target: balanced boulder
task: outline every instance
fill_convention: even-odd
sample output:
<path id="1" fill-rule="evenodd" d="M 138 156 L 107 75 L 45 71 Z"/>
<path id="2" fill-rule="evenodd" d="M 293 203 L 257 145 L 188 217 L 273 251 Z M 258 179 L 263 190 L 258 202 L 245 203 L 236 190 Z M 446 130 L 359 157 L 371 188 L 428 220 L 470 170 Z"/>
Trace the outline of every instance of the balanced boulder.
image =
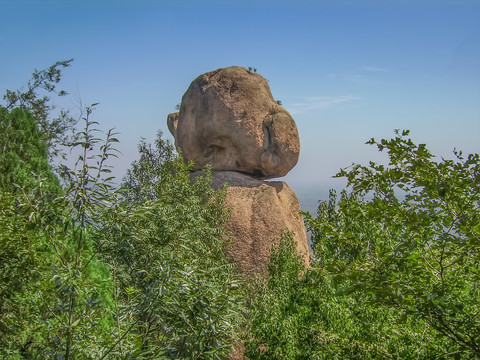
<path id="1" fill-rule="evenodd" d="M 270 178 L 285 176 L 297 163 L 300 149 L 299 137 L 295 122 L 289 113 L 274 100 L 267 82 L 263 77 L 242 67 L 232 66 L 203 74 L 196 78 L 183 96 L 179 112 L 168 115 L 168 127 L 174 137 L 176 146 L 181 150 L 186 161 L 194 161 L 194 170 L 200 170 L 207 164 L 214 170 L 243 172 L 259 178 Z"/>

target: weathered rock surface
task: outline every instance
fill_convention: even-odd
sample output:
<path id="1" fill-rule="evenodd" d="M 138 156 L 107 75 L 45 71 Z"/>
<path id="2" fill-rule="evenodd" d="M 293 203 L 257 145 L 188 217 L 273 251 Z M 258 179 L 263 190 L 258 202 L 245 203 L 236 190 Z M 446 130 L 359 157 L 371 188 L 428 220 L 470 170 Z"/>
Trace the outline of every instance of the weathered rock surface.
<path id="1" fill-rule="evenodd" d="M 168 126 L 175 139 L 175 145 L 182 151 L 186 161 L 193 160 L 196 171 L 200 169 L 209 164 L 213 170 L 229 170 L 247 173 L 259 178 L 270 178 L 285 176 L 297 163 L 300 149 L 299 138 L 295 122 L 289 113 L 274 100 L 267 82 L 263 77 L 238 66 L 232 66 L 203 74 L 196 78 L 183 96 L 179 113 L 168 115 Z"/>
<path id="2" fill-rule="evenodd" d="M 255 274 L 266 273 L 272 247 L 280 238 L 284 230 L 290 230 L 293 234 L 297 252 L 304 260 L 307 266 L 309 262 L 309 250 L 307 242 L 306 232 L 297 196 L 285 182 L 277 181 L 263 181 L 241 173 L 227 171 L 223 172 L 212 172 L 212 186 L 217 189 L 221 188 L 226 182 L 228 184 L 226 200 L 226 206 L 232 209 L 230 218 L 224 227 L 232 236 L 232 242 L 227 249 L 227 253 L 231 260 L 238 265 L 239 271 L 249 276 Z M 196 176 L 199 172 L 191 175 Z"/>

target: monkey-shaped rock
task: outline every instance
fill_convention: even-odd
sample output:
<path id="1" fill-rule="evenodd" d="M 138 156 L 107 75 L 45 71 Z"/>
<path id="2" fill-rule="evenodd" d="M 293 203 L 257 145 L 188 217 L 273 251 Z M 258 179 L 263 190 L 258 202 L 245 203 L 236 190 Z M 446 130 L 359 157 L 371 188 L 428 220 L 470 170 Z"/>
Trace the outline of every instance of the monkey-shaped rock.
<path id="1" fill-rule="evenodd" d="M 284 176 L 295 166 L 298 160 L 300 149 L 299 137 L 295 122 L 289 113 L 274 100 L 267 82 L 263 77 L 242 67 L 234 66 L 205 73 L 194 80 L 183 96 L 179 112 L 168 115 L 168 127 L 174 137 L 176 146 L 181 150 L 186 161 L 194 161 L 194 170 L 199 170 L 208 165 L 215 171 L 235 171 L 249 174 L 255 177 L 265 179 Z"/>
<path id="2" fill-rule="evenodd" d="M 299 138 L 295 122 L 289 113 L 274 100 L 267 82 L 263 77 L 242 67 L 233 66 L 203 74 L 196 78 L 183 96 L 179 112 L 168 115 L 168 126 L 175 139 L 176 146 L 182 153 L 185 160 L 194 162 L 194 170 L 201 170 L 208 165 L 212 170 L 212 187 L 220 189 L 224 184 L 228 185 L 225 203 L 233 212 L 225 225 L 226 235 L 232 239 L 226 250 L 231 260 L 238 265 L 238 270 L 247 276 L 266 273 L 272 247 L 276 245 L 285 230 L 291 232 L 296 251 L 308 266 L 309 254 L 305 228 L 297 196 L 286 183 L 279 181 L 265 181 L 264 179 L 285 176 L 298 162 L 300 147 Z M 194 171 L 192 178 L 199 175 L 203 171 Z"/>

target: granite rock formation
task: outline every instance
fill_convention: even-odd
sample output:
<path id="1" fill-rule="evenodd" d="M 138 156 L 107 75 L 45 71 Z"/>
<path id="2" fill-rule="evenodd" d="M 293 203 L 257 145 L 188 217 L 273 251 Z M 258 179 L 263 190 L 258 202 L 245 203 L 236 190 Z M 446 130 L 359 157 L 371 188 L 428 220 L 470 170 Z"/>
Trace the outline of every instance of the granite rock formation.
<path id="1" fill-rule="evenodd" d="M 274 100 L 267 82 L 262 76 L 238 66 L 232 66 L 203 74 L 196 78 L 183 96 L 179 113 L 169 114 L 168 121 L 169 130 L 173 134 L 177 148 L 181 149 L 185 160 L 194 162 L 196 171 L 208 164 L 214 170 L 243 172 L 259 178 L 271 178 L 285 176 L 297 164 L 300 148 L 299 138 L 295 122 L 289 113 Z"/>
<path id="2" fill-rule="evenodd" d="M 206 73 L 196 78 L 183 96 L 179 113 L 170 114 L 167 121 L 177 147 L 183 154 L 185 160 L 194 162 L 194 178 L 207 164 L 212 170 L 212 186 L 217 189 L 227 184 L 226 205 L 232 210 L 230 218 L 225 227 L 232 240 L 227 249 L 228 256 L 238 265 L 239 271 L 248 276 L 266 272 L 271 250 L 286 229 L 293 234 L 297 252 L 304 260 L 305 264 L 309 264 L 309 254 L 306 233 L 297 196 L 284 181 L 266 181 L 262 179 L 284 176 L 294 167 L 298 160 L 300 145 L 296 125 L 289 113 L 274 101 L 267 82 L 264 78 L 241 67 L 234 66 Z"/>

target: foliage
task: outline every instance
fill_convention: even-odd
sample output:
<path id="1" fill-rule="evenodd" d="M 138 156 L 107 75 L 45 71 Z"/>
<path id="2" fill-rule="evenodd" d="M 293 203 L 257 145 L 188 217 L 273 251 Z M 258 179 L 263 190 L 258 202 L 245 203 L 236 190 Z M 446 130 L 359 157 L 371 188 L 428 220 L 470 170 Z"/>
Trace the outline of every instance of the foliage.
<path id="1" fill-rule="evenodd" d="M 106 222 L 102 245 L 106 260 L 110 264 L 119 288 L 118 303 L 122 317 L 135 319 L 136 323 L 130 335 L 141 338 L 142 352 L 156 357 L 210 359 L 228 355 L 235 340 L 238 324 L 241 319 L 241 305 L 243 301 L 239 289 L 239 279 L 225 257 L 221 226 L 227 215 L 223 205 L 224 192 L 216 193 L 211 189 L 209 174 L 204 177 L 198 177 L 193 184 L 190 179 L 190 165 L 186 165 L 181 157 L 173 157 L 171 144 L 161 139 L 159 132 L 154 149 L 142 141 L 139 147 L 140 159 L 133 164 L 125 179 L 125 200 L 121 208 L 110 212 Z"/>
<path id="2" fill-rule="evenodd" d="M 62 179 L 63 193 L 54 195 L 37 192 L 17 194 L 2 193 L 2 249 L 1 290 L 2 302 L 0 328 L 2 333 L 1 354 L 13 358 L 23 356 L 38 358 L 132 357 L 139 358 L 182 358 L 213 359 L 228 355 L 236 338 L 242 301 L 238 277 L 224 256 L 221 226 L 227 215 L 222 206 L 224 193 L 216 193 L 211 189 L 208 175 L 190 183 L 190 168 L 180 157 L 158 158 L 163 165 L 157 168 L 161 177 L 144 164 L 153 164 L 149 145 L 141 144 L 141 160 L 134 163 L 130 175 L 131 184 L 147 183 L 151 185 L 145 191 L 131 188 L 122 192 L 112 186 L 106 161 L 117 153 L 112 144 L 118 141 L 111 130 L 103 140 L 97 136 L 96 123 L 88 120 L 93 108 L 87 108 L 84 131 L 76 144 L 80 149 L 75 169 L 63 168 Z M 157 146 L 171 146 L 158 135 Z M 131 201 L 130 192 L 135 191 L 137 201 Z M 164 154 L 158 147 L 153 153 Z M 153 193 L 157 199 L 147 199 Z"/>
<path id="3" fill-rule="evenodd" d="M 51 98 L 47 94 L 55 94 L 58 96 L 64 96 L 68 93 L 63 90 L 57 90 L 57 84 L 61 81 L 62 75 L 61 69 L 69 67 L 74 59 L 59 61 L 48 68 L 43 70 L 35 70 L 32 75 L 32 79 L 28 82 L 26 91 L 16 90 L 17 91 L 7 90 L 3 98 L 5 102 L 3 107 L 9 110 L 17 108 L 29 112 L 35 120 L 51 157 L 52 158 L 58 155 L 62 155 L 61 146 L 69 146 L 71 142 L 70 132 L 74 127 L 77 121 L 70 115 L 68 111 L 61 110 L 53 116 L 55 107 L 51 102 Z"/>
<path id="4" fill-rule="evenodd" d="M 295 253 L 295 247 L 290 237 L 285 236 L 279 248 L 273 249 L 268 280 L 262 280 L 255 286 L 250 311 L 250 338 L 248 342 L 246 355 L 251 359 L 364 359 L 368 358 L 389 359 L 417 359 L 434 357 L 438 350 L 436 346 L 441 344 L 431 342 L 431 338 L 425 332 L 425 327 L 415 322 L 412 317 L 401 317 L 394 310 L 382 305 L 372 305 L 369 300 L 372 295 L 359 292 L 346 294 L 337 292 L 343 285 L 342 280 L 332 276 L 316 264 L 307 270 Z"/>
<path id="5" fill-rule="evenodd" d="M 0 214 L 1 244 L 0 261 L 0 353 L 3 358 L 51 358 L 96 357 L 103 344 L 109 319 L 104 315 L 108 310 L 108 291 L 105 286 L 109 276 L 107 268 L 95 258 L 95 248 L 83 215 L 94 207 L 91 199 L 80 194 L 97 194 L 97 187 L 87 180 L 93 177 L 85 171 L 65 171 L 71 174 L 78 174 L 82 181 L 72 181 L 62 189 L 57 178 L 50 170 L 49 157 L 59 153 L 57 146 L 62 145 L 67 138 L 67 129 L 74 123 L 63 111 L 58 118 L 50 119 L 53 108 L 47 95 L 41 98 L 37 91 L 42 89 L 48 93 L 54 92 L 61 75 L 59 68 L 69 66 L 70 61 L 56 63 L 47 70 L 35 72 L 26 92 L 16 92 L 8 91 L 4 98 L 7 102 L 6 107 L 0 107 L 0 124 L 2 131 L 1 175 L 0 200 L 2 207 Z M 85 141 L 71 145 L 93 150 L 96 141 L 91 142 L 87 109 Z M 100 166 L 95 177 L 97 185 L 106 186 L 100 176 L 105 171 Z M 109 156 L 108 150 L 101 155 L 105 158 Z M 110 138 L 104 148 L 109 149 Z M 59 91 L 60 96 L 66 93 Z"/>
<path id="6" fill-rule="evenodd" d="M 0 358 L 54 358 L 225 359 L 237 342 L 241 324 L 247 327 L 246 354 L 251 359 L 340 359 L 368 358 L 389 359 L 474 358 L 480 355 L 479 237 L 480 233 L 480 157 L 455 151 L 456 160 L 436 160 L 425 147 L 406 138 L 408 131 L 398 132 L 394 139 L 368 142 L 389 154 L 389 164 L 354 165 L 336 175 L 347 178 L 351 192 L 342 191 L 339 200 L 332 190 L 329 200 L 320 202 L 316 218 L 306 213 L 306 224 L 312 235 L 313 263 L 308 269 L 296 255 L 292 237 L 286 232 L 272 253 L 268 276 L 252 284 L 247 307 L 240 279 L 225 257 L 222 226 L 229 213 L 224 207 L 225 190 L 215 191 L 210 187 L 210 172 L 191 180 L 192 164 L 186 164 L 159 132 L 154 147 L 142 140 L 139 145 L 139 159 L 133 163 L 121 187 L 115 186 L 108 160 L 117 155 L 115 133 L 111 130 L 102 135 L 91 117 L 94 105 L 85 111 L 84 128 L 70 136 L 66 134 L 74 121 L 65 114 L 52 119 L 53 105 L 38 90 L 54 93 L 61 76 L 60 68 L 70 66 L 71 59 L 34 74 L 27 91 L 6 91 L 6 106 L 0 107 L 0 221 Z M 53 174 L 51 161 L 64 145 L 78 154 L 74 169 L 58 165 L 60 180 Z"/>
<path id="7" fill-rule="evenodd" d="M 312 233 L 313 248 L 319 267 L 328 271 L 340 283 L 336 293 L 352 294 L 361 293 L 370 295 L 367 299 L 372 306 L 385 306 L 398 315 L 397 324 L 402 324 L 403 319 L 413 319 L 420 325 L 425 323 L 425 335 L 436 356 L 474 357 L 479 355 L 480 324 L 479 267 L 480 171 L 478 154 L 463 156 L 461 152 L 455 151 L 456 160 L 435 161 L 424 145 L 416 145 L 406 137 L 409 131 L 404 131 L 393 139 L 376 142 L 373 138 L 367 143 L 377 145 L 379 151 L 387 151 L 390 160 L 388 167 L 371 162 L 369 166 L 355 165 L 350 170 L 342 170 L 337 176 L 345 176 L 352 190 L 351 194 L 344 192 L 338 203 L 333 193 L 328 203 L 322 202 L 319 207 L 317 218 L 307 217 L 307 224 Z M 421 343 L 418 349 L 427 349 L 427 344 Z"/>
<path id="8" fill-rule="evenodd" d="M 162 188 L 161 183 L 167 183 L 165 178 L 172 169 L 174 164 L 175 154 L 173 145 L 166 140 L 162 139 L 162 132 L 159 131 L 155 140 L 155 146 L 146 143 L 143 138 L 138 145 L 139 159 L 133 162 L 131 169 L 128 169 L 124 179 L 123 186 L 126 190 L 124 194 L 129 201 L 140 202 L 147 200 L 157 200 L 161 195 Z"/>
<path id="9" fill-rule="evenodd" d="M 76 144 L 83 150 L 77 163 L 79 170 L 65 170 L 67 183 L 62 192 L 49 193 L 41 179 L 37 182 L 38 191 L 18 195 L 2 192 L 3 199 L 11 201 L 7 205 L 8 212 L 3 212 L 2 225 L 5 229 L 2 238 L 6 266 L 1 268 L 2 288 L 13 290 L 7 295 L 2 291 L 3 302 L 9 306 L 2 314 L 0 325 L 3 334 L 2 355 L 9 357 L 60 358 L 98 357 L 109 338 L 104 335 L 113 322 L 107 315 L 109 307 L 108 268 L 95 257 L 96 250 L 90 234 L 95 228 L 94 217 L 99 208 L 98 201 L 108 186 L 108 179 L 103 178 L 104 169 L 102 165 L 107 158 L 114 155 L 110 146 L 115 140 L 109 132 L 100 155 L 90 155 L 99 139 L 92 136 L 91 122 L 87 119 L 92 109 L 87 109 L 86 125 L 83 140 Z M 96 166 L 88 166 L 88 162 L 97 157 Z M 20 278 L 21 285 L 11 287 Z"/>
<path id="10" fill-rule="evenodd" d="M 306 224 L 312 235 L 313 259 L 312 266 L 305 269 L 295 254 L 293 244 L 288 236 L 283 237 L 280 248 L 273 249 L 268 279 L 260 280 L 253 289 L 250 307 L 249 337 L 246 354 L 251 359 L 341 359 L 368 358 L 389 359 L 478 358 L 478 318 L 480 301 L 478 292 L 479 186 L 479 157 L 475 154 L 464 157 L 460 152 L 455 152 L 457 160 L 435 161 L 424 145 L 416 145 L 405 137 L 409 132 L 404 132 L 393 139 L 369 142 L 388 152 L 390 159 L 388 167 L 372 163 L 368 166 L 355 165 L 349 170 L 342 170 L 338 176 L 346 176 L 353 191 L 343 191 L 339 200 L 335 192 L 331 191 L 329 201 L 320 201 L 316 218 L 306 213 Z"/>
<path id="11" fill-rule="evenodd" d="M 0 133 L 2 133 L 0 140 L 0 147 L 2 150 L 2 155 L 0 158 L 0 189 L 10 192 L 18 192 L 22 190 L 28 192 L 32 191 L 37 187 L 38 178 L 43 179 L 43 185 L 51 190 L 59 190 L 59 185 L 56 177 L 52 173 L 48 161 L 48 156 L 47 147 L 43 140 L 43 136 L 36 126 L 36 120 L 26 111 L 17 108 L 9 112 L 7 109 L 0 107 Z"/>
<path id="12" fill-rule="evenodd" d="M 16 197 L 11 194 L 1 191 L 0 196 L 0 335 L 0 355 L 6 359 L 14 353 L 12 339 L 21 337 L 18 342 L 23 341 L 22 345 L 18 347 L 22 353 L 24 347 L 28 346 L 26 336 L 20 333 L 30 314 L 29 306 L 21 306 L 27 302 L 22 300 L 24 294 L 30 292 L 31 284 L 39 277 L 40 269 L 48 260 L 47 256 L 37 256 L 45 252 L 45 238 L 32 228 L 25 216 L 18 211 L 18 202 Z"/>
<path id="13" fill-rule="evenodd" d="M 0 358 L 72 359 L 77 358 L 132 358 L 219 359 L 228 355 L 235 340 L 243 302 L 238 277 L 224 255 L 221 225 L 228 214 L 223 207 L 224 193 L 211 190 L 209 174 L 190 182 L 190 166 L 173 153 L 173 147 L 159 135 L 154 148 L 143 141 L 139 145 L 140 159 L 134 163 L 126 178 L 124 189 L 114 186 L 108 159 L 117 156 L 115 133 L 111 130 L 101 136 L 96 122 L 90 120 L 94 105 L 85 111 L 84 129 L 73 135 L 74 142 L 65 142 L 64 122 L 54 124 L 50 119 L 52 110 L 48 97 L 40 97 L 36 90 L 41 88 L 53 93 L 61 75 L 59 68 L 70 65 L 69 61 L 57 63 L 47 70 L 35 73 L 27 92 L 7 92 L 8 106 L 0 108 L 0 124 L 6 135 L 2 140 L 0 211 Z M 58 146 L 65 145 L 78 156 L 75 167 L 57 166 L 60 181 L 53 175 L 48 164 L 48 148 L 50 155 L 58 153 Z"/>

